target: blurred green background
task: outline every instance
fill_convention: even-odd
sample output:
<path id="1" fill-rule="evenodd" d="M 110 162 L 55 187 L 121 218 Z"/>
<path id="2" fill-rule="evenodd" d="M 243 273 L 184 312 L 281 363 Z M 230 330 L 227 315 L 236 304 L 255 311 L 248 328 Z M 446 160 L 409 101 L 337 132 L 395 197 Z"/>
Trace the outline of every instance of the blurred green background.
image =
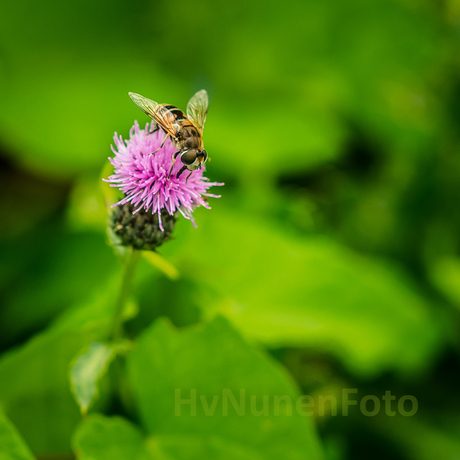
<path id="1" fill-rule="evenodd" d="M 271 1 L 79 1 L 23 0 L 0 5 L 0 214 L 3 220 L 0 229 L 0 408 L 11 421 L 0 419 L 0 443 L 18 443 L 19 434 L 38 459 L 72 458 L 71 449 L 82 459 L 135 458 L 140 452 L 114 448 L 122 438 L 127 446 L 137 446 L 146 434 L 161 441 L 149 450 L 149 458 L 256 459 L 296 458 L 357 459 L 451 459 L 460 457 L 459 335 L 460 319 L 460 3 L 456 0 L 307 0 L 282 3 Z M 135 118 L 143 126 L 148 120 L 127 97 L 128 90 L 184 108 L 192 93 L 206 87 L 211 99 L 204 140 L 212 161 L 206 165 L 209 179 L 226 183 L 208 210 L 196 210 L 197 230 L 185 219 L 178 222 L 174 239 L 158 250 L 181 274 L 172 280 L 143 260 L 135 282 L 136 305 L 126 326 L 129 338 L 143 337 L 122 381 L 110 375 L 101 380 L 101 398 L 92 411 L 127 419 L 90 418 L 83 423 L 69 389 L 68 370 L 72 358 L 107 328 L 113 294 L 118 288 L 120 265 L 105 236 L 106 212 L 100 193 L 101 172 L 109 155 L 114 131 L 126 137 Z M 340 395 L 343 388 L 358 388 L 358 395 L 414 395 L 419 405 L 416 416 L 365 416 L 356 411 L 348 417 L 316 414 L 313 428 L 301 419 L 275 429 L 268 439 L 258 437 L 267 427 L 247 421 L 248 440 L 229 419 L 204 427 L 194 419 L 178 427 L 176 418 L 162 426 L 169 413 L 160 403 L 170 387 L 153 381 L 198 384 L 199 374 L 206 376 L 210 394 L 234 376 L 246 384 L 243 368 L 260 370 L 251 376 L 256 386 L 268 381 L 266 392 L 289 391 L 310 395 Z M 142 376 L 142 354 L 162 353 L 162 342 L 171 346 L 170 367 L 152 362 Z M 203 433 L 225 439 L 225 447 L 194 444 Z M 137 402 L 129 405 L 118 393 L 123 386 L 133 387 Z M 176 446 L 161 439 L 162 429 L 183 436 Z M 178 337 L 167 334 L 161 315 L 179 328 Z M 236 438 L 241 445 L 255 444 L 244 453 L 231 444 Z M 99 441 L 107 444 L 90 451 Z"/>

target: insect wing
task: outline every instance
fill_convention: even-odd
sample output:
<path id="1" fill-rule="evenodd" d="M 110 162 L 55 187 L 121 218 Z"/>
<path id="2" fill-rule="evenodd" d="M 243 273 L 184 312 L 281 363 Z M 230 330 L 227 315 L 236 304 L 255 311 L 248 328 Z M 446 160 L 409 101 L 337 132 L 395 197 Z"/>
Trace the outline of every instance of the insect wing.
<path id="1" fill-rule="evenodd" d="M 209 101 L 207 92 L 204 89 L 197 92 L 190 100 L 187 105 L 186 111 L 188 119 L 193 122 L 202 134 L 206 120 L 207 113 L 208 111 Z"/>
<path id="2" fill-rule="evenodd" d="M 139 94 L 130 92 L 129 95 L 131 99 L 135 104 L 139 108 L 146 114 L 153 119 L 169 134 L 175 138 L 177 131 L 174 126 L 175 122 L 175 119 L 168 109 L 167 109 L 162 105 Z"/>

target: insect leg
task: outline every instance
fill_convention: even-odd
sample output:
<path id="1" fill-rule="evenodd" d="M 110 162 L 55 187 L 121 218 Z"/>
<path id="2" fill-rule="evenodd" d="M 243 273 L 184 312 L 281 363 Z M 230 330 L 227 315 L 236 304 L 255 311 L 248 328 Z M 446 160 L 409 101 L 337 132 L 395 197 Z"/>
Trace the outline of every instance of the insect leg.
<path id="1" fill-rule="evenodd" d="M 154 123 L 153 128 L 150 132 L 149 130 L 149 134 L 152 134 L 159 130 L 159 128 L 158 124 Z"/>
<path id="2" fill-rule="evenodd" d="M 165 137 L 164 138 L 162 143 L 159 148 L 158 148 L 153 152 L 149 155 L 152 155 L 159 151 L 164 145 L 169 135 L 169 133 L 166 133 Z"/>
<path id="3" fill-rule="evenodd" d="M 187 183 L 188 178 L 190 177 L 193 172 L 194 171 L 190 171 L 187 177 L 185 182 Z"/>
<path id="4" fill-rule="evenodd" d="M 187 167 L 186 165 L 183 165 L 181 169 L 179 171 L 176 176 L 176 178 L 180 178 L 179 177 L 182 173 L 184 171 L 188 168 Z"/>
<path id="5" fill-rule="evenodd" d="M 168 180 L 170 176 L 174 165 L 176 160 L 177 160 L 178 155 L 180 154 L 181 150 L 178 151 L 173 154 L 173 159 L 172 164 L 170 170 L 168 174 Z"/>

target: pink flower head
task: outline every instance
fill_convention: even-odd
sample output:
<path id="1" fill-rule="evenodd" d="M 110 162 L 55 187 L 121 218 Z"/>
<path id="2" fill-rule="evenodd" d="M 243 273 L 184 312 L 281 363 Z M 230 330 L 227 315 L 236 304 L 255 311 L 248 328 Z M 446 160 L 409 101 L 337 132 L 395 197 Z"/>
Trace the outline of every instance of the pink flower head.
<path id="1" fill-rule="evenodd" d="M 203 169 L 197 169 L 187 178 L 189 172 L 185 171 L 179 178 L 175 177 L 183 165 L 179 156 L 175 163 L 170 176 L 169 174 L 175 149 L 169 137 L 161 149 L 154 153 L 160 146 L 166 134 L 160 129 L 156 129 L 155 122 L 148 123 L 143 131 L 136 120 L 131 130 L 129 140 L 125 141 L 115 132 L 114 139 L 117 150 L 111 146 L 115 156 L 109 159 L 114 167 L 115 172 L 106 180 L 111 186 L 120 188 L 125 197 L 111 207 L 131 203 L 135 208 L 133 215 L 142 209 L 153 214 L 158 213 L 159 226 L 162 231 L 161 213 L 164 208 L 171 215 L 178 211 L 196 226 L 192 214 L 195 208 L 200 206 L 210 209 L 206 197 L 220 198 L 220 195 L 214 195 L 206 192 L 210 187 L 224 184 L 210 181 L 203 174 Z"/>

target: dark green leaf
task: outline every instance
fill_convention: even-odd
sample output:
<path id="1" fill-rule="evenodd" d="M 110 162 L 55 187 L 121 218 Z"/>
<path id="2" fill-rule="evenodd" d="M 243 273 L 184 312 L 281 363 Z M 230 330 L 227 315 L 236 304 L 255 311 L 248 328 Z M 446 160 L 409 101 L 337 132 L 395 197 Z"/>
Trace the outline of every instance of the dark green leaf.
<path id="1" fill-rule="evenodd" d="M 223 318 L 217 318 L 204 327 L 177 331 L 164 321 L 157 322 L 144 333 L 128 361 L 130 374 L 142 417 L 150 433 L 158 437 L 175 458 L 185 459 L 193 458 L 186 453 L 189 449 L 212 460 L 214 452 L 219 451 L 222 458 L 280 459 L 317 459 L 321 457 L 318 441 L 311 419 L 300 414 L 296 406 L 299 394 L 283 369 L 265 355 L 255 350 L 240 337 Z M 284 396 L 288 402 L 278 400 L 278 396 Z M 243 452 L 241 457 L 231 452 Z"/>
<path id="2" fill-rule="evenodd" d="M 69 367 L 71 362 L 80 351 L 92 342 L 106 336 L 111 322 L 112 310 L 119 280 L 118 276 L 106 287 L 82 304 L 76 305 L 59 319 L 50 329 L 37 336 L 21 347 L 3 355 L 0 361 L 0 404 L 4 407 L 7 414 L 18 428 L 34 452 L 38 454 L 45 454 L 51 452 L 67 452 L 70 448 L 70 436 L 80 418 L 80 413 L 71 392 L 69 384 Z"/>

